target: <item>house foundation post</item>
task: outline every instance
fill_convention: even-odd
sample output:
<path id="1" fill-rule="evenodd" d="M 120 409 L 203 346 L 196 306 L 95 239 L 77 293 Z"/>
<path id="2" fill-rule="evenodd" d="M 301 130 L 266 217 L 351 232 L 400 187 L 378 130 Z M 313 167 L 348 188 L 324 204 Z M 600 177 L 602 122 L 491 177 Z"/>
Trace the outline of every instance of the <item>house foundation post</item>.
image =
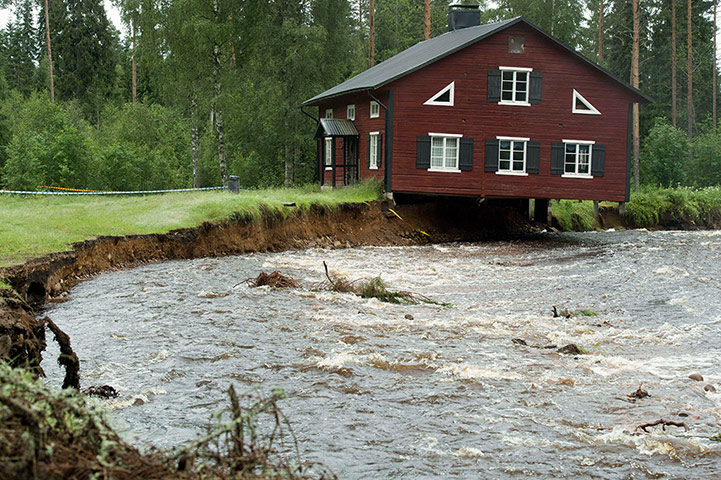
<path id="1" fill-rule="evenodd" d="M 593 201 L 593 206 L 594 216 L 597 220 L 599 216 L 599 202 L 596 200 Z"/>
<path id="2" fill-rule="evenodd" d="M 542 199 L 536 198 L 534 207 L 533 218 L 535 221 L 544 223 L 546 224 L 550 224 L 550 203 L 549 199 Z"/>
<path id="3" fill-rule="evenodd" d="M 619 202 L 618 208 L 618 212 L 620 215 L 624 215 L 625 213 L 626 206 L 626 202 Z"/>

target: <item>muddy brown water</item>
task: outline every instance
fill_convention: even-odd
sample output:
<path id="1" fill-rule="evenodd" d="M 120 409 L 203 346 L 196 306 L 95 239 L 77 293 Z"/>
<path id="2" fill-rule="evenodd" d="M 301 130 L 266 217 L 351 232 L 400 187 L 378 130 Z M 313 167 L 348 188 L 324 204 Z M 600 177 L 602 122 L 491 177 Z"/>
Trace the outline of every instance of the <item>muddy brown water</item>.
<path id="1" fill-rule="evenodd" d="M 82 362 L 83 384 L 111 384 L 122 396 L 107 403 L 114 426 L 138 445 L 174 446 L 204 433 L 212 412 L 227 405 L 226 388 L 263 393 L 282 386 L 290 397 L 281 406 L 293 424 L 304 458 L 323 461 L 342 478 L 705 478 L 721 478 L 721 444 L 708 438 L 721 432 L 721 232 L 622 232 L 551 235 L 509 242 L 297 251 L 161 263 L 100 276 L 74 288 L 69 302 L 50 306 L 48 313 L 70 336 Z M 391 288 L 416 292 L 453 306 L 386 304 L 345 294 L 312 291 L 313 284 L 322 280 L 324 259 L 331 269 L 352 279 L 381 275 Z M 288 290 L 250 289 L 241 281 L 276 269 L 299 280 L 302 287 Z M 634 434 L 636 426 L 660 419 L 686 422 L 690 428 L 651 428 L 647 434 Z M 573 357 L 533 347 L 574 343 L 589 353 Z M 600 315 L 552 318 L 551 305 L 573 311 L 590 310 Z M 47 359 L 44 364 L 52 383 L 60 383 L 62 373 Z M 631 402 L 627 398 L 642 382 L 650 397 Z M 704 383 L 687 379 L 690 373 L 701 373 Z M 716 385 L 717 394 L 703 391 L 706 384 Z M 525 339 L 528 347 L 511 342 L 513 338 Z M 51 344 L 46 359 L 56 355 Z"/>

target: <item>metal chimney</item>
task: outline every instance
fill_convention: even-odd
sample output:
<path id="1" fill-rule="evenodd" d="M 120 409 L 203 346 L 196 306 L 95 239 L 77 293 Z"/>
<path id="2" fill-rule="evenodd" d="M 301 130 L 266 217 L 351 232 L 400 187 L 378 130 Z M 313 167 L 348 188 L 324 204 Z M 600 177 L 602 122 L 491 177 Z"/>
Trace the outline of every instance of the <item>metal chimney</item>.
<path id="1" fill-rule="evenodd" d="M 480 25 L 480 11 L 478 5 L 463 5 L 457 4 L 455 5 L 450 5 L 448 13 L 448 30 L 449 32 L 469 27 L 478 26 Z"/>

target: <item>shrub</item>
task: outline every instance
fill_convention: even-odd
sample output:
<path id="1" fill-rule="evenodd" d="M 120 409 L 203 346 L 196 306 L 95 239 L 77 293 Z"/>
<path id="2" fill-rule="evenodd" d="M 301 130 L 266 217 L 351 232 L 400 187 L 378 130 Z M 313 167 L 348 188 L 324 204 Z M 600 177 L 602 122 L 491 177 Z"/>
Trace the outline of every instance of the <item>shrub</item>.
<path id="1" fill-rule="evenodd" d="M 671 186 L 685 183 L 689 169 L 689 143 L 686 134 L 681 130 L 669 124 L 665 118 L 657 118 L 653 126 L 650 130 L 643 143 L 643 149 L 641 159 L 641 178 L 644 184 Z"/>

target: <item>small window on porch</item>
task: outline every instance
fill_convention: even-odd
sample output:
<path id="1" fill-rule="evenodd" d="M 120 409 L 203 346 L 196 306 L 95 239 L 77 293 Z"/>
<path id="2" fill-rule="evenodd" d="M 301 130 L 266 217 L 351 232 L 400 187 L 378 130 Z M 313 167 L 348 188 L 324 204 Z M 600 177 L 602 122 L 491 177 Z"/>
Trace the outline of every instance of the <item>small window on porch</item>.
<path id="1" fill-rule="evenodd" d="M 325 114 L 325 118 L 333 118 L 333 109 L 331 108 L 327 109 L 326 108 Z"/>
<path id="2" fill-rule="evenodd" d="M 355 104 L 349 104 L 351 105 L 347 105 L 347 119 L 353 121 L 355 120 Z"/>
<path id="3" fill-rule="evenodd" d="M 332 160 L 334 143 L 332 137 L 327 137 L 324 139 L 325 143 L 325 152 L 324 150 L 325 168 L 327 170 L 332 170 Z"/>

